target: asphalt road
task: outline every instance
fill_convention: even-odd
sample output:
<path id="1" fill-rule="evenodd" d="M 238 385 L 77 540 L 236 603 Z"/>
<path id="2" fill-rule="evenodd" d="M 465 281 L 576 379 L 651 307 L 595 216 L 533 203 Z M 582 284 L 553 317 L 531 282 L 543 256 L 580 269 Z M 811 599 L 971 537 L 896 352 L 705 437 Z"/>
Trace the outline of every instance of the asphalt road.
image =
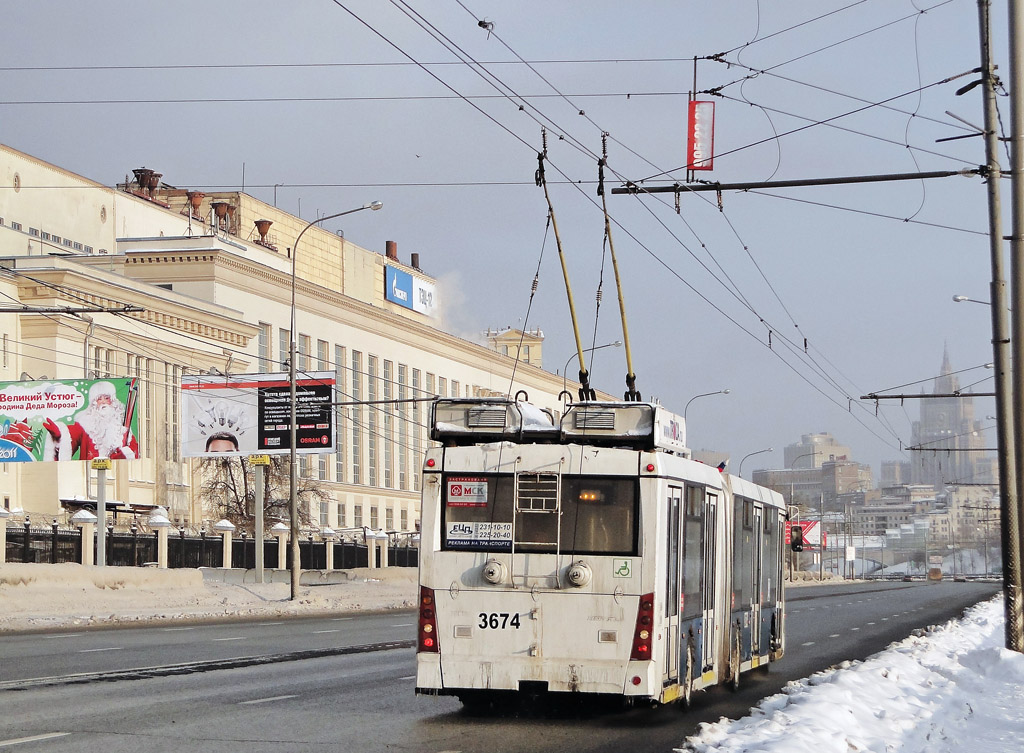
<path id="1" fill-rule="evenodd" d="M 540 751 L 670 751 L 702 722 L 738 716 L 789 682 L 845 660 L 862 659 L 918 628 L 943 622 L 999 590 L 997 584 L 940 582 L 860 584 L 793 589 L 789 592 L 787 656 L 766 674 L 746 674 L 737 694 L 718 689 L 696 695 L 695 707 L 685 712 L 675 708 L 618 710 L 542 708 L 482 717 L 468 715 L 454 699 L 414 697 L 414 653 L 406 646 L 413 632 L 409 613 L 358 616 L 351 620 L 290 620 L 279 623 L 237 623 L 178 630 L 163 628 L 91 631 L 87 633 L 5 636 L 0 643 L 0 751 L 148 751 L 215 750 L 219 753 L 332 750 L 385 751 Z"/>

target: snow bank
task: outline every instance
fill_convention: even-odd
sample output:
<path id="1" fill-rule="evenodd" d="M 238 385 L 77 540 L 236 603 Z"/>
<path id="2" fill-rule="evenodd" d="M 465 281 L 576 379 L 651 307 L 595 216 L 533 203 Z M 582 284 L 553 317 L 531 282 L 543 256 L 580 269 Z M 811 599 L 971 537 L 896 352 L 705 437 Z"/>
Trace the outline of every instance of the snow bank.
<path id="1" fill-rule="evenodd" d="M 350 579 L 343 583 L 303 587 L 296 601 L 290 599 L 290 583 L 242 584 L 205 580 L 200 570 L 115 567 L 96 568 L 73 564 L 0 564 L 0 632 L 93 625 L 294 615 L 413 608 L 416 603 L 416 568 L 359 569 L 346 571 Z"/>
<path id="2" fill-rule="evenodd" d="M 767 698 L 744 719 L 701 724 L 701 732 L 687 739 L 680 750 L 695 753 L 850 753 L 858 751 L 885 753 L 957 753 L 968 750 L 983 750 L 987 753 L 1007 753 L 1020 751 L 1020 733 L 1024 726 L 1024 655 L 1004 649 L 1003 601 L 1001 596 L 968 610 L 964 618 L 919 633 L 862 662 L 848 663 L 788 685 L 783 693 Z"/>

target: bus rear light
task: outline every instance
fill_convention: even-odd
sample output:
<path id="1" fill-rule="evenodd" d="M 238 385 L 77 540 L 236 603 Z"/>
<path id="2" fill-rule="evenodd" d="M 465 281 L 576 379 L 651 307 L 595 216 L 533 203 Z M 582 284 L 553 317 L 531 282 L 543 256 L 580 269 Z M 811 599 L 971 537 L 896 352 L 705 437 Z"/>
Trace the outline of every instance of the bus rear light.
<path id="1" fill-rule="evenodd" d="M 637 686 L 641 684 L 642 680 L 643 679 L 639 676 L 633 676 L 631 679 L 631 683 L 635 686 Z"/>
<path id="2" fill-rule="evenodd" d="M 631 656 L 631 660 L 650 660 L 652 652 L 651 632 L 650 627 L 653 623 L 654 611 L 654 593 L 641 596 L 637 615 Z"/>
<path id="3" fill-rule="evenodd" d="M 440 651 L 437 642 L 437 632 L 436 615 L 433 589 L 421 586 L 418 625 L 418 645 L 417 652 L 429 652 L 436 653 Z"/>

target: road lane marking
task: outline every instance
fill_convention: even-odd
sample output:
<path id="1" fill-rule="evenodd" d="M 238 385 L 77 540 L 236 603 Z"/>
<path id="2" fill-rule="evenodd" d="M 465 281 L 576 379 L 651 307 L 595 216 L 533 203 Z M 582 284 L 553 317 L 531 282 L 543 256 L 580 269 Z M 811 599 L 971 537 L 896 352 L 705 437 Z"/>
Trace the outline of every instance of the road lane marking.
<path id="1" fill-rule="evenodd" d="M 858 627 L 853 627 L 849 629 L 852 631 L 858 631 L 861 629 Z"/>
<path id="2" fill-rule="evenodd" d="M 838 638 L 841 636 L 838 634 L 833 634 L 828 637 L 830 638 Z"/>
<path id="3" fill-rule="evenodd" d="M 349 621 L 355 618 L 351 617 L 342 617 L 340 618 L 331 618 L 331 621 Z"/>
<path id="4" fill-rule="evenodd" d="M 284 695 L 239 702 L 239 705 L 254 705 L 295 698 L 299 696 L 292 694 L 294 695 Z"/>
<path id="5" fill-rule="evenodd" d="M 869 626 L 873 626 L 877 623 L 873 622 L 868 622 L 867 625 Z"/>
<path id="6" fill-rule="evenodd" d="M 82 635 L 82 633 L 74 633 L 70 634 L 62 634 L 50 635 L 42 636 L 46 639 L 67 638 L 74 637 L 78 637 Z"/>
<path id="7" fill-rule="evenodd" d="M 99 648 L 79 650 L 79 653 L 99 652 L 110 651 L 123 650 L 123 647 L 107 647 L 103 648 Z"/>
<path id="8" fill-rule="evenodd" d="M 806 642 L 802 644 L 801 645 L 805 647 L 816 645 L 814 641 L 809 641 L 811 642 Z"/>
<path id="9" fill-rule="evenodd" d="M 392 627 L 410 627 L 415 626 L 415 623 L 404 623 L 400 624 L 393 624 Z"/>
<path id="10" fill-rule="evenodd" d="M 164 628 L 160 629 L 164 632 L 187 631 L 194 630 L 196 626 L 189 626 L 185 627 L 180 627 Z"/>
<path id="11" fill-rule="evenodd" d="M 260 626 L 274 626 L 284 624 L 283 622 L 266 622 L 262 623 L 256 623 Z"/>
<path id="12" fill-rule="evenodd" d="M 313 635 L 314 634 L 336 633 L 341 632 L 340 629 L 328 629 L 326 630 L 321 630 L 313 631 Z"/>
<path id="13" fill-rule="evenodd" d="M 58 733 L 48 733 L 27 737 L 4 740 L 0 740 L 0 747 L 4 747 L 62 737 L 70 735 L 71 733 L 62 732 Z"/>
<path id="14" fill-rule="evenodd" d="M 211 639 L 215 642 L 234 641 L 240 640 L 244 640 L 247 638 L 244 636 L 239 636 L 237 637 L 230 637 Z"/>
<path id="15" fill-rule="evenodd" d="M 401 681 L 405 681 L 412 680 L 416 678 L 416 675 L 410 675 L 412 676 L 407 676 L 398 678 L 400 682 Z"/>

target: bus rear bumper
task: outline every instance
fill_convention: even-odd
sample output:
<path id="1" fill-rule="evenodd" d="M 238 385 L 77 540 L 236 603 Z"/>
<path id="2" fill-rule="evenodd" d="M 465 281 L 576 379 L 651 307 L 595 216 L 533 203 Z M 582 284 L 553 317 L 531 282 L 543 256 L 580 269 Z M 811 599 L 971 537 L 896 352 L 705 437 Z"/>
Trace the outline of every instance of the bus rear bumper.
<path id="1" fill-rule="evenodd" d="M 534 692 L 538 690 L 556 693 L 577 693 L 654 698 L 660 696 L 661 686 L 654 683 L 654 662 L 618 662 L 603 664 L 569 663 L 564 660 L 551 659 L 525 662 L 514 660 L 495 662 L 479 659 L 446 657 L 442 662 L 437 655 L 421 654 L 417 658 L 417 672 L 416 693 L 420 695 L 460 695 L 467 692 L 479 691 L 510 692 L 521 691 Z"/>

